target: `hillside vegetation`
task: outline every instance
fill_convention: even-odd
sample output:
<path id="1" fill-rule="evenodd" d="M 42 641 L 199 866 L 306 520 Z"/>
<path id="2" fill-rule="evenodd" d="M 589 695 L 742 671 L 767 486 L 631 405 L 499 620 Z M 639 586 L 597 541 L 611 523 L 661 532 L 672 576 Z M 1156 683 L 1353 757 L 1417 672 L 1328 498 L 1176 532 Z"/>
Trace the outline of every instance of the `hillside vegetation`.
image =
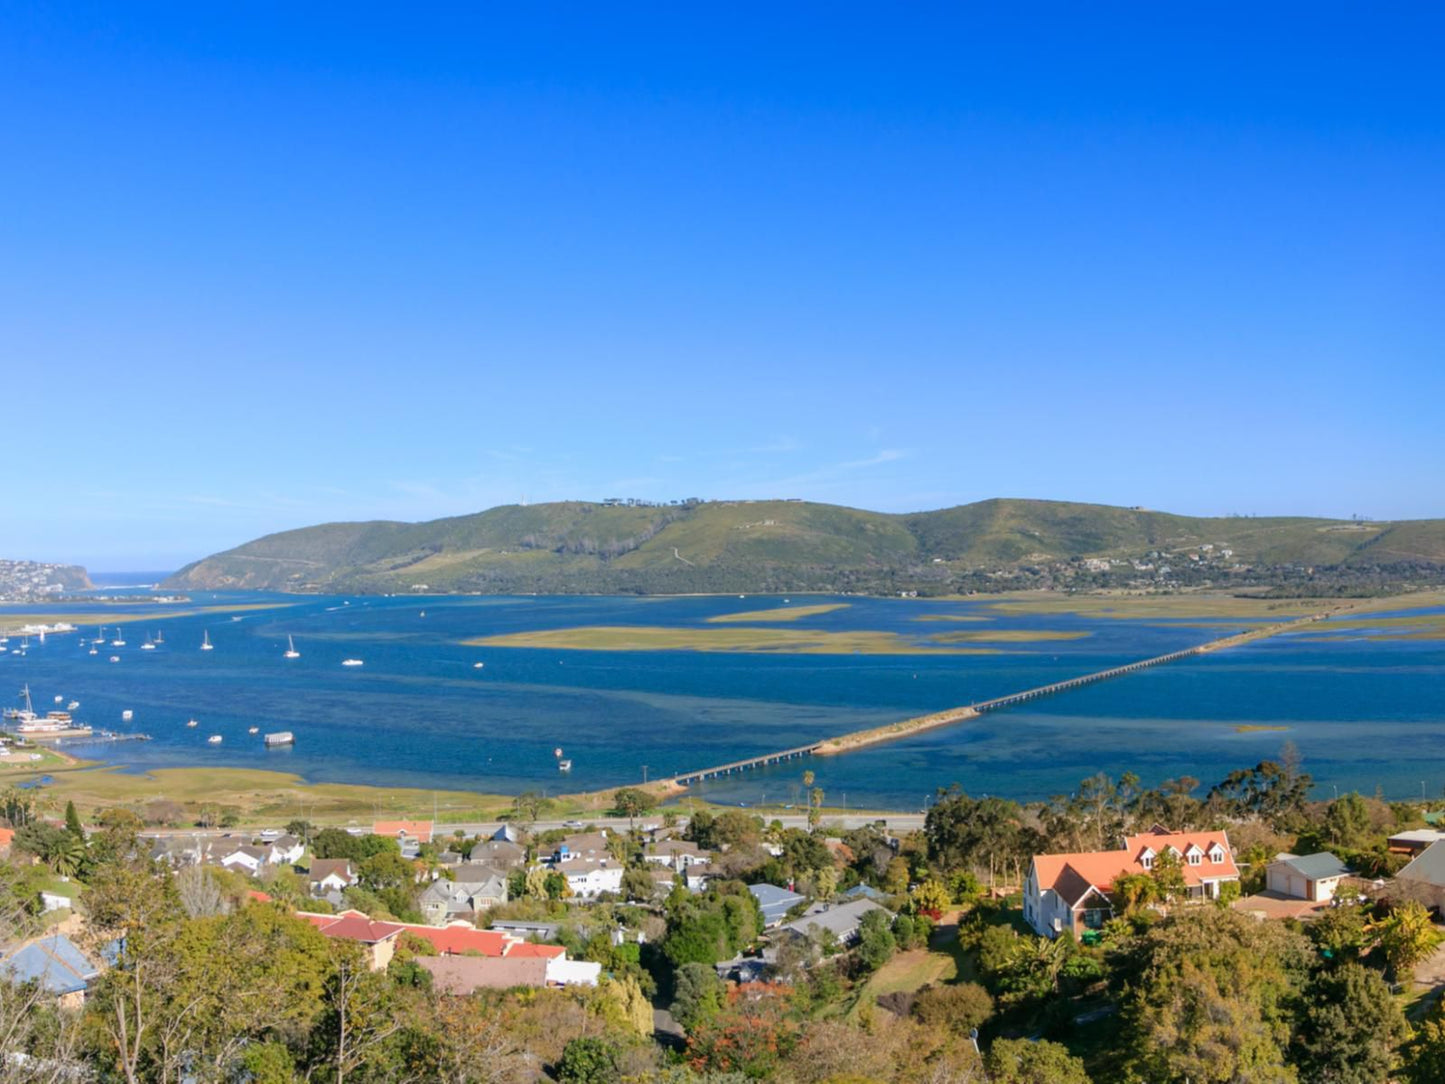
<path id="1" fill-rule="evenodd" d="M 1445 520 L 1372 523 L 1293 517 L 1189 517 L 1145 510 L 1052 501 L 996 499 L 937 511 L 896 515 L 808 502 L 748 501 L 629 507 L 577 502 L 498 507 L 476 514 L 413 524 L 383 521 L 327 524 L 270 535 L 187 566 L 168 581 L 168 588 L 372 592 L 410 591 L 587 593 L 592 592 L 837 591 L 942 593 L 1003 587 L 1157 587 L 1241 585 L 1307 590 L 1314 580 L 1324 593 L 1368 593 L 1445 580 Z"/>

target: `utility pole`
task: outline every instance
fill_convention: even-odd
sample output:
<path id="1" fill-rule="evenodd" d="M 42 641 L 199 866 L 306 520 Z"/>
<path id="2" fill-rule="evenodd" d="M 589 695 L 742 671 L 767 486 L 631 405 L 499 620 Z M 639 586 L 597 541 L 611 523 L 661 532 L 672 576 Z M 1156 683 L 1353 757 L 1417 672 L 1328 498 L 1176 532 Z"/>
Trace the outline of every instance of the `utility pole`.
<path id="1" fill-rule="evenodd" d="M 648 773 L 648 765 L 642 765 L 643 785 L 647 785 Z M 1422 785 L 1422 795 L 1423 793 L 1423 783 Z"/>

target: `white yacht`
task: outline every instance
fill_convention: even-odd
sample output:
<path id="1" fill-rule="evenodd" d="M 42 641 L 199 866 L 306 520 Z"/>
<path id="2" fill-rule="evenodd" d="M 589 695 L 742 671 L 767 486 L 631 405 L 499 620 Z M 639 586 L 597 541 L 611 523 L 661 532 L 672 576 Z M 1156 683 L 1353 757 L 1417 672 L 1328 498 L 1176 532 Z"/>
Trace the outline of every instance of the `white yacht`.
<path id="1" fill-rule="evenodd" d="M 284 653 L 283 657 L 287 659 L 296 659 L 300 657 L 300 653 L 295 649 L 293 637 L 288 634 L 288 649 Z"/>
<path id="2" fill-rule="evenodd" d="M 364 661 L 356 658 L 349 658 L 344 660 L 341 665 L 347 667 L 360 667 L 364 665 Z"/>
<path id="3" fill-rule="evenodd" d="M 480 669 L 484 668 L 484 663 L 479 661 L 472 664 L 474 669 Z"/>
<path id="4" fill-rule="evenodd" d="M 203 634 L 203 642 L 200 648 L 203 651 L 209 651 L 213 650 L 213 646 L 209 640 L 209 634 L 207 629 Z"/>
<path id="5" fill-rule="evenodd" d="M 259 727 L 255 726 L 248 727 L 248 734 L 254 735 L 259 733 Z"/>
<path id="6" fill-rule="evenodd" d="M 209 744 L 221 744 L 223 740 L 222 735 L 210 735 L 207 740 Z"/>
<path id="7" fill-rule="evenodd" d="M 124 709 L 121 714 L 122 720 L 128 722 L 133 720 L 133 710 L 129 709 Z"/>

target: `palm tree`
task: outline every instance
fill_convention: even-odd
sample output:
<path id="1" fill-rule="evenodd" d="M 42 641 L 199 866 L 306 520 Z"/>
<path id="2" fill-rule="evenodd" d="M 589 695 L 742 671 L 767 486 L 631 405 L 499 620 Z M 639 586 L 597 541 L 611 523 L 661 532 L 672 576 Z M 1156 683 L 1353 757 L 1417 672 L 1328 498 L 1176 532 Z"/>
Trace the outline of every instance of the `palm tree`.
<path id="1" fill-rule="evenodd" d="M 45 858 L 46 864 L 58 875 L 69 877 L 76 873 L 84 861 L 86 854 L 85 842 L 68 833 L 57 835 Z"/>

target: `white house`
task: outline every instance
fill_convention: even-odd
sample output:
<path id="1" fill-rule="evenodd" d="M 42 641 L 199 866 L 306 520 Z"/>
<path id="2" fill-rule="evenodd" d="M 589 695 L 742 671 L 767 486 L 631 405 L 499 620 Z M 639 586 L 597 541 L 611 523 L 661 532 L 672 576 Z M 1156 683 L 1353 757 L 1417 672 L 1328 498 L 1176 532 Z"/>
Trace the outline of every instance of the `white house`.
<path id="1" fill-rule="evenodd" d="M 247 844 L 231 848 L 220 856 L 219 862 L 223 868 L 244 871 L 251 875 L 256 875 L 267 860 L 267 852 L 261 848 Z"/>
<path id="2" fill-rule="evenodd" d="M 608 858 L 581 858 L 554 864 L 552 868 L 564 876 L 573 895 L 580 899 L 594 899 L 603 892 L 620 893 L 624 866 L 615 860 Z"/>

